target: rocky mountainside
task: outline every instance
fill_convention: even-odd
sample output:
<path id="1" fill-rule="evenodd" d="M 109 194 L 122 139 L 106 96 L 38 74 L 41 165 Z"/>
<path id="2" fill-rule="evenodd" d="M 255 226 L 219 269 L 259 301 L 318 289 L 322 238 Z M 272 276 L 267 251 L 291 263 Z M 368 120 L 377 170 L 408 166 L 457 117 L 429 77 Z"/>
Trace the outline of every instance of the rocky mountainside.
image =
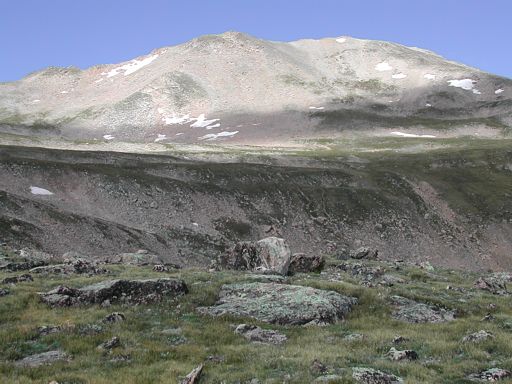
<path id="1" fill-rule="evenodd" d="M 19 134 L 91 140 L 188 143 L 207 141 L 223 141 L 246 144 L 283 144 L 306 138 L 334 137 L 346 132 L 389 133 L 413 128 L 432 135 L 466 134 L 471 133 L 500 135 L 512 125 L 512 80 L 496 76 L 447 60 L 429 51 L 386 42 L 363 40 L 347 37 L 281 42 L 264 41 L 241 33 L 229 32 L 219 35 L 206 35 L 177 46 L 158 49 L 149 54 L 124 63 L 97 66 L 86 69 L 51 67 L 31 74 L 19 81 L 0 84 L 0 131 Z"/>

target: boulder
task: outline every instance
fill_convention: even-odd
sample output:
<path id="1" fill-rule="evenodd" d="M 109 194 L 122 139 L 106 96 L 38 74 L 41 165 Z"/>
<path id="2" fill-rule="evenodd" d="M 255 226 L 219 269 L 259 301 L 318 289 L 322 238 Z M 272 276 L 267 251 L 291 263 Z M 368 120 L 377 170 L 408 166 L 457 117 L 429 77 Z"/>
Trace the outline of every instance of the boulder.
<path id="1" fill-rule="evenodd" d="M 57 325 L 45 325 L 37 328 L 36 332 L 39 337 L 46 336 L 52 334 L 56 334 L 61 332 L 65 329 L 61 326 Z"/>
<path id="2" fill-rule="evenodd" d="M 395 305 L 395 310 L 392 315 L 395 319 L 411 323 L 439 323 L 455 320 L 455 313 L 454 311 L 435 306 L 417 302 L 416 301 L 399 296 L 394 296 L 390 298 L 394 307 Z"/>
<path id="3" fill-rule="evenodd" d="M 240 324 L 235 328 L 235 333 L 240 335 L 252 342 L 272 344 L 280 344 L 284 343 L 288 339 L 285 335 L 278 332 L 274 330 L 265 330 L 257 326 L 246 324 Z"/>
<path id="4" fill-rule="evenodd" d="M 390 374 L 377 370 L 369 368 L 353 368 L 353 378 L 357 381 L 361 383 L 368 384 L 399 384 L 403 383 L 403 379 L 394 375 Z"/>
<path id="5" fill-rule="evenodd" d="M 70 356 L 61 350 L 54 350 L 29 356 L 15 362 L 15 365 L 19 367 L 24 367 L 33 368 L 45 365 L 49 365 L 56 362 L 65 361 L 70 361 Z"/>
<path id="6" fill-rule="evenodd" d="M 350 252 L 350 257 L 354 259 L 364 259 L 362 258 L 369 259 L 377 259 L 378 257 L 378 250 L 373 248 L 367 247 L 361 247 L 355 250 L 351 251 Z"/>
<path id="7" fill-rule="evenodd" d="M 496 338 L 493 334 L 489 332 L 484 330 L 480 330 L 480 331 L 468 335 L 463 338 L 462 341 L 464 343 L 477 343 Z"/>
<path id="8" fill-rule="evenodd" d="M 322 325 L 335 322 L 343 319 L 357 302 L 356 298 L 344 296 L 336 292 L 316 289 L 310 287 L 278 284 L 274 283 L 259 283 L 255 282 L 226 285 L 222 287 L 217 304 L 211 307 L 198 308 L 201 313 L 216 316 L 228 314 L 241 317 L 249 317 L 269 323 L 287 325 Z"/>
<path id="9" fill-rule="evenodd" d="M 289 267 L 288 274 L 300 273 L 319 272 L 323 269 L 325 263 L 325 257 L 318 255 L 307 255 L 303 253 L 297 253 L 292 255 Z"/>
<path id="10" fill-rule="evenodd" d="M 203 368 L 204 368 L 203 364 L 201 364 L 190 372 L 184 379 L 180 381 L 180 384 L 195 384 L 199 383 L 199 382 Z"/>
<path id="11" fill-rule="evenodd" d="M 481 381 L 496 382 L 496 381 L 512 377 L 512 372 L 510 371 L 498 368 L 491 368 L 491 369 L 483 371 L 479 373 L 472 374 L 468 376 L 468 379 L 474 381 Z"/>
<path id="12" fill-rule="evenodd" d="M 418 355 L 415 351 L 411 350 L 398 350 L 393 347 L 390 349 L 386 355 L 390 360 L 395 361 L 410 360 L 408 361 L 416 360 L 418 359 Z"/>
<path id="13" fill-rule="evenodd" d="M 266 271 L 283 275 L 287 274 L 291 259 L 291 252 L 285 240 L 277 237 L 270 237 L 254 242 L 239 242 L 227 252 L 220 256 L 217 262 L 217 267 L 223 269 L 228 269 L 254 271 Z"/>
<path id="14" fill-rule="evenodd" d="M 479 289 L 484 290 L 496 295 L 504 295 L 508 293 L 506 284 L 510 281 L 506 278 L 497 274 L 486 276 L 487 277 L 481 277 L 475 282 L 474 286 Z"/>
<path id="15" fill-rule="evenodd" d="M 7 295 L 11 292 L 10 291 L 6 289 L 0 288 L 0 297 L 2 297 Z"/>
<path id="16" fill-rule="evenodd" d="M 143 304 L 158 302 L 164 297 L 176 297 L 188 293 L 187 287 L 182 280 L 172 279 L 149 279 L 147 280 L 111 280 L 98 283 L 78 289 L 64 286 L 60 286 L 48 292 L 41 294 L 41 300 L 52 307 L 71 306 L 85 304 L 101 304 L 105 302 L 114 303 Z"/>
<path id="17" fill-rule="evenodd" d="M 118 312 L 113 312 L 105 317 L 103 320 L 104 323 L 115 323 L 122 322 L 126 320 L 126 316 L 122 313 Z"/>

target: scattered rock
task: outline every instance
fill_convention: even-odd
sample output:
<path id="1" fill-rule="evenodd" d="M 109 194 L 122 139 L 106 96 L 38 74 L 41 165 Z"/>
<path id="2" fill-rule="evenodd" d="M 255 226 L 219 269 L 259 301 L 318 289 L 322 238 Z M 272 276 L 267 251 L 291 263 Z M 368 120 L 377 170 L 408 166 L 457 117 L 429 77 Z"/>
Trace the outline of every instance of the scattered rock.
<path id="1" fill-rule="evenodd" d="M 360 263 L 355 264 L 346 262 L 348 263 L 343 263 L 339 264 L 336 268 L 340 270 L 348 273 L 355 277 L 365 281 L 372 281 L 383 275 L 385 271 L 382 267 L 370 267 L 363 264 L 358 264 Z"/>
<path id="2" fill-rule="evenodd" d="M 201 364 L 190 372 L 180 383 L 181 384 L 196 384 L 199 382 L 203 368 L 204 368 L 203 364 Z"/>
<path id="3" fill-rule="evenodd" d="M 482 372 L 473 374 L 468 376 L 468 379 L 475 381 L 486 381 L 493 382 L 512 377 L 512 372 L 510 371 L 498 368 L 491 368 L 491 369 L 483 371 Z"/>
<path id="4" fill-rule="evenodd" d="M 80 289 L 72 288 L 64 286 L 60 286 L 48 292 L 41 294 L 42 301 L 53 307 L 71 306 L 85 304 L 101 304 L 107 301 L 113 303 L 145 304 L 158 302 L 164 297 L 176 297 L 188 293 L 187 287 L 182 280 L 172 279 L 149 279 L 147 280 L 110 280 L 84 287 Z"/>
<path id="5" fill-rule="evenodd" d="M 257 326 L 246 324 L 241 324 L 236 327 L 235 332 L 236 333 L 243 336 L 243 337 L 252 342 L 272 344 L 280 344 L 284 343 L 288 339 L 285 335 L 278 332 L 274 330 L 265 330 Z"/>
<path id="6" fill-rule="evenodd" d="M 234 247 L 224 254 L 220 256 L 217 262 L 217 267 L 221 269 L 245 270 L 252 271 L 268 271 L 283 275 L 287 274 L 291 259 L 291 252 L 285 240 L 277 237 L 269 237 L 255 242 L 238 242 Z"/>
<path id="7" fill-rule="evenodd" d="M 419 266 L 420 268 L 429 272 L 433 272 L 434 270 L 434 268 L 430 262 L 426 261 L 424 262 L 419 263 Z"/>
<path id="8" fill-rule="evenodd" d="M 410 340 L 402 336 L 395 336 L 392 341 L 392 343 L 396 345 L 404 343 L 409 341 Z"/>
<path id="9" fill-rule="evenodd" d="M 381 278 L 378 284 L 382 286 L 391 287 L 396 285 L 405 284 L 406 282 L 405 280 L 399 277 L 392 275 L 388 274 L 384 274 Z"/>
<path id="10" fill-rule="evenodd" d="M 354 341 L 360 341 L 364 339 L 366 337 L 362 334 L 357 333 L 354 333 L 346 335 L 343 339 L 351 342 Z"/>
<path id="11" fill-rule="evenodd" d="M 400 296 L 392 296 L 391 300 L 396 309 L 392 314 L 395 319 L 411 323 L 439 323 L 455 320 L 455 311 L 442 308 L 439 307 L 417 302 Z"/>
<path id="12" fill-rule="evenodd" d="M 480 320 L 482 321 L 491 322 L 489 321 L 494 321 L 496 319 L 495 316 L 490 313 L 488 313 Z"/>
<path id="13" fill-rule="evenodd" d="M 162 264 L 158 264 L 153 267 L 153 271 L 158 272 L 169 272 L 169 268 L 166 266 Z"/>
<path id="14" fill-rule="evenodd" d="M 415 351 L 411 350 L 398 350 L 393 347 L 392 346 L 386 355 L 390 360 L 396 361 L 409 360 L 409 361 L 416 360 L 418 359 L 418 355 Z"/>
<path id="15" fill-rule="evenodd" d="M 246 277 L 251 280 L 255 281 L 264 282 L 282 283 L 286 283 L 287 279 L 286 277 L 281 275 L 265 274 L 248 274 Z"/>
<path id="16" fill-rule="evenodd" d="M 477 343 L 491 339 L 493 339 L 496 337 L 491 333 L 489 332 L 484 330 L 480 330 L 480 331 L 468 335 L 463 338 L 461 342 L 466 343 L 470 342 L 473 343 Z"/>
<path id="17" fill-rule="evenodd" d="M 316 359 L 312 362 L 310 370 L 315 374 L 325 374 L 329 371 L 328 370 L 327 366 L 317 359 Z"/>
<path id="18" fill-rule="evenodd" d="M 0 288 L 0 297 L 2 297 L 7 295 L 11 292 L 10 291 L 6 289 Z"/>
<path id="19" fill-rule="evenodd" d="M 207 361 L 214 363 L 221 363 L 225 361 L 225 357 L 224 356 L 216 355 L 211 355 L 207 357 Z"/>
<path id="20" fill-rule="evenodd" d="M 22 275 L 11 277 L 6 278 L 1 281 L 2 284 L 15 284 L 23 282 L 32 282 L 33 280 L 32 276 L 29 274 L 24 274 Z"/>
<path id="21" fill-rule="evenodd" d="M 38 267 L 31 269 L 29 273 L 42 274 L 59 274 L 63 275 L 76 274 L 82 274 L 95 275 L 108 273 L 109 271 L 103 268 L 98 267 L 97 264 L 83 259 L 77 259 L 63 264 L 56 264 Z"/>
<path id="22" fill-rule="evenodd" d="M 243 317 L 251 317 L 264 322 L 287 325 L 322 325 L 342 320 L 345 316 L 357 302 L 356 298 L 344 296 L 332 291 L 321 290 L 308 287 L 270 283 L 258 283 L 247 283 L 224 285 L 221 290 L 216 306 L 199 308 L 200 313 L 216 316 L 228 314 Z"/>
<path id="23" fill-rule="evenodd" d="M 367 247 L 361 247 L 355 250 L 351 251 L 350 252 L 350 257 L 354 259 L 364 259 L 362 258 L 369 259 L 377 259 L 378 257 L 378 250 L 376 249 L 371 248 Z"/>
<path id="24" fill-rule="evenodd" d="M 69 361 L 71 357 L 61 350 L 54 350 L 29 356 L 15 362 L 15 365 L 21 367 L 27 367 L 32 368 L 41 366 L 45 365 L 49 365 L 61 361 Z"/>
<path id="25" fill-rule="evenodd" d="M 105 317 L 103 320 L 104 323 L 115 323 L 122 322 L 126 320 L 126 318 L 124 314 L 119 312 L 113 312 Z"/>
<path id="26" fill-rule="evenodd" d="M 303 253 L 297 253 L 292 255 L 290 264 L 288 272 L 290 274 L 298 273 L 321 272 L 325 264 L 325 258 L 320 255 L 307 255 Z"/>
<path id="27" fill-rule="evenodd" d="M 44 325 L 46 326 L 41 326 L 37 328 L 37 333 L 39 337 L 48 335 L 53 334 L 59 333 L 63 331 L 63 327 L 56 325 Z"/>
<path id="28" fill-rule="evenodd" d="M 403 379 L 394 375 L 390 374 L 377 370 L 369 368 L 353 368 L 353 378 L 357 381 L 361 383 L 368 384 L 398 384 L 403 383 Z"/>
<path id="29" fill-rule="evenodd" d="M 139 250 L 134 253 L 122 253 L 108 258 L 107 257 L 105 261 L 110 264 L 124 264 L 140 266 L 151 265 L 158 265 L 164 264 L 163 260 L 158 255 L 150 253 L 146 250 Z"/>
<path id="30" fill-rule="evenodd" d="M 98 349 L 107 350 L 111 350 L 115 348 L 120 347 L 121 345 L 120 339 L 117 337 L 113 337 L 112 339 L 108 340 L 100 345 L 99 344 Z"/>

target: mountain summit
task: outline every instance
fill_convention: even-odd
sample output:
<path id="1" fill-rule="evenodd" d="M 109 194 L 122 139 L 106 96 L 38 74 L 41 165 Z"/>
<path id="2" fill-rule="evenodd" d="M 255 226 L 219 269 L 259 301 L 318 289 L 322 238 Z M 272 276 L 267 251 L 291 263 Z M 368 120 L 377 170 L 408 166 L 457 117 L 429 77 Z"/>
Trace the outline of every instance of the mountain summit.
<path id="1" fill-rule="evenodd" d="M 0 84 L 0 131 L 21 134 L 53 135 L 74 139 L 92 139 L 149 142 L 156 141 L 190 143 L 208 141 L 225 141 L 244 144 L 278 144 L 300 139 L 334 137 L 349 133 L 363 134 L 401 130 L 406 135 L 408 129 L 420 130 L 432 136 L 456 132 L 460 134 L 477 133 L 483 130 L 498 135 L 512 124 L 512 80 L 486 73 L 445 59 L 429 51 L 386 42 L 343 37 L 287 42 L 264 41 L 239 32 L 228 32 L 218 35 L 206 35 L 177 46 L 161 48 L 148 54 L 120 64 L 99 65 L 86 69 L 51 67 L 31 74 L 16 82 Z"/>

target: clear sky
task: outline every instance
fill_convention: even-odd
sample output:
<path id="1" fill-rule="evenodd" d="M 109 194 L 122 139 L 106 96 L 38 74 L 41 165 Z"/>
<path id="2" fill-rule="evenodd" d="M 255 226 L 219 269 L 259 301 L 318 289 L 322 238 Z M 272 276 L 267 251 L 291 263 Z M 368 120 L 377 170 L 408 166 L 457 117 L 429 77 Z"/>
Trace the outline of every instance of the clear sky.
<path id="1" fill-rule="evenodd" d="M 16 80 L 31 72 L 51 65 L 60 66 L 75 65 L 83 69 L 96 64 L 121 62 L 147 53 L 155 48 L 181 43 L 203 34 L 220 33 L 229 30 L 241 31 L 265 39 L 287 41 L 303 38 L 335 37 L 342 35 L 363 38 L 385 40 L 432 50 L 447 58 L 491 72 L 512 78 L 512 0 L 309 0 L 179 0 L 0 0 L 0 81 Z"/>

